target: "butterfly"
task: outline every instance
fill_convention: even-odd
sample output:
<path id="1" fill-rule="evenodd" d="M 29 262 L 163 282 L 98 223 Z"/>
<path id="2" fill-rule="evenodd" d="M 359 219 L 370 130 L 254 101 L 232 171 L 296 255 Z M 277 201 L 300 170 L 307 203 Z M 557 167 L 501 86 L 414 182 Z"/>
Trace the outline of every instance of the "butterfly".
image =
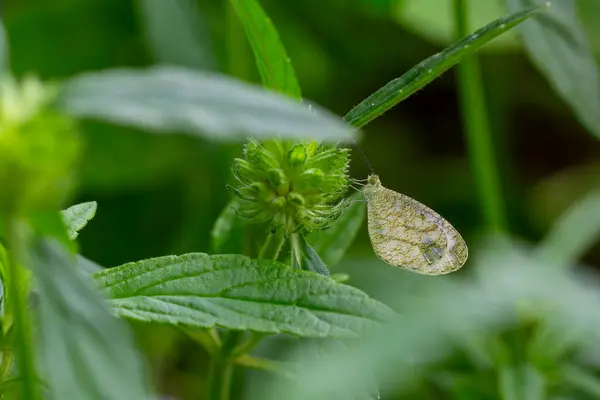
<path id="1" fill-rule="evenodd" d="M 464 264 L 468 257 L 468 249 L 465 242 L 457 230 L 447 221 L 433 210 L 413 199 L 402 194 L 383 187 L 377 175 L 370 175 L 363 190 L 367 203 L 368 230 L 373 248 L 378 257 L 389 264 L 422 274 L 431 275 L 437 275 L 446 274 L 457 270 Z"/>

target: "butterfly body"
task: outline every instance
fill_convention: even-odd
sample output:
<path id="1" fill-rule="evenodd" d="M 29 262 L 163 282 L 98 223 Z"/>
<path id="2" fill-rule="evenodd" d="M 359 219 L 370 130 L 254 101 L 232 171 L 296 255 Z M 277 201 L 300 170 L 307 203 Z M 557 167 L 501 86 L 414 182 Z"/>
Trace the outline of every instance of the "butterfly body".
<path id="1" fill-rule="evenodd" d="M 364 194 L 367 201 L 368 225 L 369 234 L 374 250 L 378 257 L 389 264 L 410 270 L 417 273 L 432 275 L 438 275 L 450 273 L 460 268 L 465 262 L 468 256 L 467 245 L 461 236 L 451 224 L 433 210 L 413 199 L 400 193 L 388 189 L 382 186 L 379 179 L 376 175 L 370 175 L 364 190 Z"/>

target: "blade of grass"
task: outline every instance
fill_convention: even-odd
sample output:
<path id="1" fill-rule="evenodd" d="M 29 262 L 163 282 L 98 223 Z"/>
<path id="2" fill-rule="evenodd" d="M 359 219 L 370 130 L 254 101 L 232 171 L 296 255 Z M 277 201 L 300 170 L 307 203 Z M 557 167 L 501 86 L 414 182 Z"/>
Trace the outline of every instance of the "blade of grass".
<path id="1" fill-rule="evenodd" d="M 506 231 L 506 219 L 493 147 L 493 143 L 480 67 L 476 55 L 472 55 L 463 60 L 457 68 L 460 104 L 462 120 L 467 138 L 469 157 L 477 188 L 480 207 L 481 207 L 486 229 L 491 233 L 501 233 Z M 464 37 L 468 32 L 469 28 L 467 0 L 454 0 L 454 13 L 457 37 Z"/>
<path id="2" fill-rule="evenodd" d="M 281 92 L 297 99 L 301 99 L 301 92 L 290 60 L 275 28 L 270 19 L 264 11 L 257 0 L 229 0 L 241 21 L 254 53 L 258 69 L 265 87 Z"/>
<path id="3" fill-rule="evenodd" d="M 489 24 L 438 53 L 421 62 L 400 77 L 388 83 L 352 109 L 344 118 L 347 122 L 356 127 L 362 127 L 394 106 L 407 98 L 425 86 L 460 61 L 466 56 L 474 52 L 493 39 L 507 31 L 534 15 L 546 9 L 548 5 L 542 5 L 529 8 L 525 10 L 499 19 Z"/>

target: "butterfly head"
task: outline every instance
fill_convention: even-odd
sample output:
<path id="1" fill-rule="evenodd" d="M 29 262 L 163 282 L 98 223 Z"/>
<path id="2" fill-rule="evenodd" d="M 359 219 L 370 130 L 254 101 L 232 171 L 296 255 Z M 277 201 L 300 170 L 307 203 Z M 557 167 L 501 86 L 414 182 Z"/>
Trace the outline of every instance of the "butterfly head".
<path id="1" fill-rule="evenodd" d="M 369 199 L 373 197 L 374 193 L 381 187 L 381 183 L 378 176 L 376 175 L 369 175 L 367 180 L 367 184 L 365 185 L 364 190 L 365 197 L 369 202 Z"/>

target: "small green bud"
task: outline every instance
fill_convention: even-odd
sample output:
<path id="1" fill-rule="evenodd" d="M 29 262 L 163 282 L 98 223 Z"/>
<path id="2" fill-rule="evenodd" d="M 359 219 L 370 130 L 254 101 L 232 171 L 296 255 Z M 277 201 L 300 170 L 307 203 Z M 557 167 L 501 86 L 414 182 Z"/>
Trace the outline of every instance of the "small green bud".
<path id="1" fill-rule="evenodd" d="M 279 208 L 283 208 L 285 207 L 287 203 L 286 198 L 282 196 L 279 196 L 274 199 L 273 200 L 271 204 L 276 207 Z"/>
<path id="2" fill-rule="evenodd" d="M 250 189 L 253 195 L 256 199 L 270 201 L 274 196 L 274 194 L 264 183 L 260 182 L 255 182 L 250 185 Z"/>
<path id="3" fill-rule="evenodd" d="M 308 157 L 308 152 L 305 146 L 301 144 L 298 144 L 293 146 L 291 150 L 288 153 L 288 161 L 290 166 L 295 167 L 305 164 Z"/>
<path id="4" fill-rule="evenodd" d="M 278 168 L 273 168 L 268 170 L 267 174 L 269 182 L 273 187 L 276 190 L 280 193 L 286 189 L 288 185 L 288 180 L 283 170 Z"/>
<path id="5" fill-rule="evenodd" d="M 305 201 L 304 196 L 297 192 L 290 192 L 287 197 L 288 199 L 288 203 L 293 206 L 296 207 L 302 207 L 305 205 Z"/>

